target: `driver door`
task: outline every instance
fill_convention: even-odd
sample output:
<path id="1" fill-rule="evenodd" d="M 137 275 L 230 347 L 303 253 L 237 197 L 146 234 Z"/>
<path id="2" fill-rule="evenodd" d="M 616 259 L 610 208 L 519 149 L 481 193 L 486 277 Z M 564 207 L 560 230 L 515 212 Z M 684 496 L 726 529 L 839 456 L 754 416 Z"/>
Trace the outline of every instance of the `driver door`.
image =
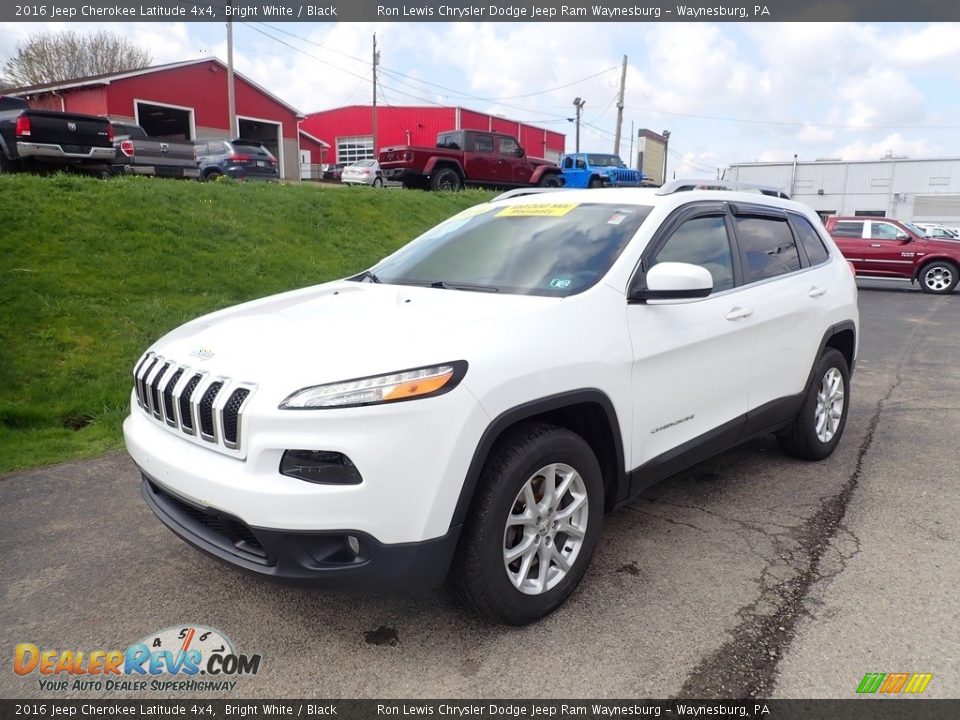
<path id="1" fill-rule="evenodd" d="M 628 323 L 633 353 L 632 388 L 633 413 L 632 464 L 641 470 L 632 476 L 631 495 L 658 480 L 714 454 L 716 447 L 734 444 L 745 424 L 749 398 L 749 381 L 754 354 L 751 309 L 744 303 L 738 281 L 740 271 L 731 241 L 730 221 L 722 203 L 697 203 L 682 209 L 664 225 L 665 233 L 654 239 L 630 287 L 643 283 L 645 271 L 660 261 L 684 262 L 707 267 L 714 279 L 714 290 L 708 297 L 694 300 L 658 301 L 627 305 Z"/>

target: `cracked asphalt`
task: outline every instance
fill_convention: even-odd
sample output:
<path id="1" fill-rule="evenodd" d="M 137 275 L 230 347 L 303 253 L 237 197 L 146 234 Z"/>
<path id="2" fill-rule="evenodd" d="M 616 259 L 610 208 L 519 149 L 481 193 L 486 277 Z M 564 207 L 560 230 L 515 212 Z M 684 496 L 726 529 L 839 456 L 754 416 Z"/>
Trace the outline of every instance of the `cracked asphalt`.
<path id="1" fill-rule="evenodd" d="M 524 697 L 851 697 L 865 672 L 933 672 L 926 696 L 960 698 L 960 362 L 960 296 L 932 297 L 893 283 L 861 282 L 862 341 L 846 433 L 835 455 L 819 464 L 802 463 L 783 456 L 772 437 L 757 440 L 669 479 L 608 517 L 592 567 L 568 604 L 538 624 L 520 629 L 488 625 L 474 618 L 445 590 L 420 599 L 319 593 L 260 582 L 213 562 L 182 543 L 160 525 L 140 499 L 137 472 L 124 453 L 12 475 L 0 481 L 0 569 L 4 601 L 0 607 L 0 698 L 53 697 L 39 687 L 37 676 L 19 677 L 12 672 L 13 645 L 23 641 L 58 650 L 120 649 L 162 628 L 195 623 L 220 629 L 242 653 L 263 655 L 260 674 L 241 678 L 233 697 Z M 75 692 L 80 697 L 150 697 L 150 693 Z"/>

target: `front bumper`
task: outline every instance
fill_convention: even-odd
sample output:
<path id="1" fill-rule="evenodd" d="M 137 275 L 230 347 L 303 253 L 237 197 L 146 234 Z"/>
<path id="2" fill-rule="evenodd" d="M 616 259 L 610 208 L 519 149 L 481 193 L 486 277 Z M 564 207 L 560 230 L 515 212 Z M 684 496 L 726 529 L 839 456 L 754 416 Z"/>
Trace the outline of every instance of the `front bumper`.
<path id="1" fill-rule="evenodd" d="M 460 526 L 453 527 L 442 537 L 420 542 L 384 545 L 365 533 L 353 530 L 310 532 L 285 531 L 248 526 L 238 518 L 209 506 L 200 506 L 177 494 L 143 472 L 141 490 L 146 503 L 162 522 L 181 539 L 213 558 L 263 578 L 294 584 L 331 590 L 386 591 L 415 595 L 434 589 L 443 583 L 459 538 Z"/>

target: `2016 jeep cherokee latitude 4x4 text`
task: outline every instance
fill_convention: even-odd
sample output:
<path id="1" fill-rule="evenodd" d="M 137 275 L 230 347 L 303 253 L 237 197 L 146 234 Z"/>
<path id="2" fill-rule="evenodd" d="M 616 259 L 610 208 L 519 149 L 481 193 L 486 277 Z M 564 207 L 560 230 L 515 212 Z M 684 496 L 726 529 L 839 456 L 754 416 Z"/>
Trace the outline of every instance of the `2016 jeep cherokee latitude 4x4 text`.
<path id="1" fill-rule="evenodd" d="M 142 494 L 153 511 L 177 535 L 208 554 L 258 575 L 330 588 L 422 590 L 438 586 L 450 573 L 467 601 L 487 616 L 515 625 L 530 622 L 557 608 L 579 583 L 591 558 L 605 513 L 672 473 L 759 434 L 776 431 L 786 453 L 813 461 L 831 454 L 844 431 L 858 337 L 857 292 L 852 272 L 812 211 L 792 201 L 734 189 L 679 192 L 671 184 L 661 189 L 514 191 L 452 217 L 359 275 L 228 308 L 188 323 L 156 342 L 135 365 L 132 411 L 124 426 L 128 450 L 142 471 Z"/>

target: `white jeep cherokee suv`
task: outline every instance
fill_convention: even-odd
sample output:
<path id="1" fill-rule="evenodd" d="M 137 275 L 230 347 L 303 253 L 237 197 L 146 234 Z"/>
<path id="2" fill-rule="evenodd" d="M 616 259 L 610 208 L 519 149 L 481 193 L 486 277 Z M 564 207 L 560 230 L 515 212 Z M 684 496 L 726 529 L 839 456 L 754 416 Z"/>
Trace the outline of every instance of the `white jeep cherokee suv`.
<path id="1" fill-rule="evenodd" d="M 526 624 L 556 609 L 571 594 L 589 564 L 605 515 L 653 483 L 750 438 L 775 431 L 787 454 L 816 461 L 832 453 L 845 427 L 858 340 L 857 292 L 850 268 L 811 209 L 764 189 L 688 180 L 653 189 L 514 191 L 459 213 L 357 276 L 250 302 L 194 320 L 158 340 L 135 366 L 131 413 L 124 425 L 127 448 L 142 472 L 144 500 L 173 532 L 205 553 L 260 576 L 323 587 L 414 592 L 437 587 L 450 572 L 468 602 L 491 619 Z"/>

